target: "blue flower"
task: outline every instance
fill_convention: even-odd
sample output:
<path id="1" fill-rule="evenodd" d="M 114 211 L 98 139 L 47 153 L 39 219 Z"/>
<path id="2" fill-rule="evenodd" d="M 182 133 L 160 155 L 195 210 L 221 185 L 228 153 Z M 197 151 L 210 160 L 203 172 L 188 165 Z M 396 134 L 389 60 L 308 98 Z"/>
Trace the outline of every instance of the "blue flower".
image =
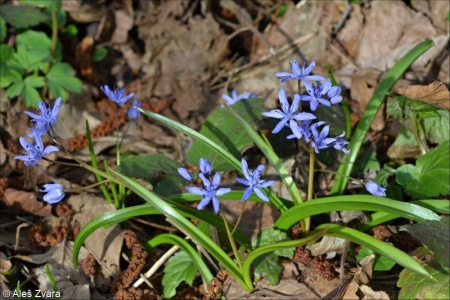
<path id="1" fill-rule="evenodd" d="M 291 65 L 291 68 L 293 72 L 293 74 L 292 74 L 288 72 L 279 72 L 274 75 L 279 78 L 280 78 L 280 82 L 284 82 L 288 80 L 300 80 L 304 83 L 308 80 L 314 80 L 316 81 L 325 80 L 322 76 L 318 75 L 309 75 L 312 71 L 315 66 L 315 62 L 313 60 L 305 70 L 305 63 L 301 69 L 300 68 L 298 63 L 297 60 L 294 60 Z"/>
<path id="2" fill-rule="evenodd" d="M 216 214 L 219 210 L 219 201 L 217 196 L 221 196 L 231 191 L 231 188 L 218 188 L 220 181 L 220 174 L 216 172 L 213 178 L 212 183 L 206 178 L 204 174 L 200 173 L 199 176 L 202 180 L 205 188 L 193 187 L 186 187 L 187 191 L 193 194 L 204 196 L 196 208 L 199 210 L 203 209 L 212 199 L 213 207 Z"/>
<path id="3" fill-rule="evenodd" d="M 212 168 L 210 163 L 207 159 L 203 158 L 202 157 L 199 161 L 199 166 L 201 174 L 210 175 L 212 171 Z M 185 179 L 189 181 L 193 181 L 193 179 L 191 175 L 187 169 L 183 168 L 178 168 L 178 173 Z"/>
<path id="4" fill-rule="evenodd" d="M 380 185 L 373 181 L 368 181 L 365 185 L 366 190 L 373 195 L 378 196 L 385 197 L 386 195 L 385 190 L 386 192 L 386 188 L 381 187 Z"/>
<path id="5" fill-rule="evenodd" d="M 42 159 L 42 157 L 47 155 L 53 152 L 59 151 L 58 147 L 53 146 L 49 146 L 45 148 L 44 147 L 40 134 L 37 132 L 33 132 L 33 134 L 35 141 L 34 145 L 30 143 L 22 137 L 19 138 L 20 143 L 27 153 L 29 155 L 23 156 L 15 156 L 14 159 L 18 160 L 22 160 L 26 166 L 35 165 Z"/>
<path id="6" fill-rule="evenodd" d="M 232 105 L 240 100 L 242 100 L 256 97 L 256 94 L 254 93 L 244 93 L 238 96 L 236 90 L 233 90 L 231 94 L 231 98 L 229 95 L 225 94 L 222 95 L 222 98 L 226 101 L 229 106 Z M 223 108 L 223 105 L 222 106 Z"/>
<path id="7" fill-rule="evenodd" d="M 44 184 L 44 189 L 39 191 L 47 194 L 43 196 L 44 201 L 45 201 L 51 204 L 57 203 L 63 199 L 65 195 L 62 185 L 58 184 Z"/>
<path id="8" fill-rule="evenodd" d="M 345 136 L 345 130 L 342 134 L 336 137 L 333 146 L 334 148 L 343 152 L 346 154 L 349 154 L 350 152 L 349 150 L 345 148 L 349 143 L 349 142 L 341 138 Z"/>
<path id="9" fill-rule="evenodd" d="M 329 138 L 327 137 L 329 133 L 329 127 L 328 125 L 324 127 L 320 133 L 320 135 L 318 132 L 316 124 L 313 124 L 310 128 L 313 138 L 312 143 L 311 143 L 316 153 L 320 153 L 319 152 L 320 149 L 324 149 L 330 147 L 330 144 L 334 143 L 336 139 L 334 138 Z"/>
<path id="10" fill-rule="evenodd" d="M 319 103 L 326 106 L 330 106 L 331 104 L 329 100 L 324 98 L 324 97 L 327 93 L 331 87 L 331 81 L 328 80 L 324 82 L 325 83 L 314 85 L 316 84 L 311 84 L 307 82 L 304 83 L 306 90 L 307 91 L 309 95 L 302 95 L 301 98 L 302 101 L 310 101 L 310 107 L 312 111 L 316 110 Z"/>
<path id="11" fill-rule="evenodd" d="M 100 87 L 107 97 L 114 102 L 115 102 L 120 105 L 124 104 L 131 98 L 136 94 L 132 93 L 125 96 L 125 88 L 120 89 L 116 87 L 114 90 L 111 90 L 108 85 L 104 85 L 103 87 Z"/>
<path id="12" fill-rule="evenodd" d="M 336 104 L 342 101 L 342 96 L 340 96 L 341 90 L 342 89 L 338 86 L 333 86 L 328 90 L 327 95 L 330 99 L 331 104 Z"/>
<path id="13" fill-rule="evenodd" d="M 300 96 L 296 94 L 294 97 L 294 100 L 291 106 L 289 105 L 284 88 L 279 90 L 279 99 L 281 104 L 282 112 L 278 109 L 273 110 L 269 112 L 265 112 L 261 114 L 267 117 L 277 118 L 281 120 L 276 126 L 271 133 L 278 133 L 285 126 L 289 126 L 296 136 L 301 136 L 297 125 L 297 121 L 300 121 L 314 119 L 317 117 L 310 113 L 297 112 L 299 105 L 300 100 Z"/>
<path id="14" fill-rule="evenodd" d="M 268 202 L 270 200 L 265 193 L 260 189 L 272 185 L 275 181 L 259 180 L 259 179 L 264 169 L 264 165 L 260 165 L 253 171 L 248 169 L 248 165 L 245 159 L 242 157 L 241 164 L 242 168 L 242 172 L 245 178 L 245 179 L 240 178 L 236 178 L 236 181 L 244 185 L 248 186 L 245 191 L 241 200 L 245 201 L 249 198 L 253 191 L 254 191 L 256 195 L 264 201 Z"/>
<path id="15" fill-rule="evenodd" d="M 38 105 L 40 111 L 40 115 L 38 115 L 28 111 L 24 112 L 32 118 L 31 121 L 35 123 L 35 127 L 30 129 L 34 132 L 41 134 L 41 135 L 49 131 L 53 127 L 55 126 L 57 120 L 60 107 L 62 106 L 61 101 L 61 97 L 58 97 L 55 102 L 52 109 L 46 106 L 45 102 L 41 100 Z"/>
<path id="16" fill-rule="evenodd" d="M 138 119 L 140 115 L 140 111 L 135 108 L 136 107 L 140 108 L 142 104 L 142 102 L 135 99 L 134 99 L 132 104 L 129 109 L 127 114 L 129 119 L 134 121 Z"/>

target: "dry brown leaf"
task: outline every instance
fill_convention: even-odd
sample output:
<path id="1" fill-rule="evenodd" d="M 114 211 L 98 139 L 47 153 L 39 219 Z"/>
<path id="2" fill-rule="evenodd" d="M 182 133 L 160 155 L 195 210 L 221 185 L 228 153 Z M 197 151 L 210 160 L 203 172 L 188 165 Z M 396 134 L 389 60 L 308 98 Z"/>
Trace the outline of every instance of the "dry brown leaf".
<path id="1" fill-rule="evenodd" d="M 119 273 L 120 257 L 122 251 L 123 237 L 119 225 L 115 225 L 105 228 L 100 228 L 94 231 L 85 241 L 84 245 L 96 259 L 98 263 L 102 266 L 101 271 L 105 278 L 114 277 Z M 80 222 L 81 227 L 85 226 L 88 222 L 97 217 L 111 211 L 115 211 L 115 207 L 107 202 L 104 198 L 96 197 L 87 194 L 73 195 L 67 202 L 75 212 L 73 219 Z"/>
<path id="2" fill-rule="evenodd" d="M 388 295 L 385 291 L 372 291 L 374 290 L 370 287 L 366 285 L 361 285 L 359 289 L 364 295 L 365 296 L 361 299 L 374 300 L 388 300 L 390 299 Z"/>
<path id="3" fill-rule="evenodd" d="M 9 188 L 5 191 L 3 199 L 0 199 L 0 203 L 2 203 L 6 206 L 9 211 L 19 213 L 27 213 L 35 215 L 44 217 L 51 216 L 51 205 L 46 205 L 43 201 L 38 201 L 35 192 L 29 192 L 21 191 L 14 189 Z"/>
<path id="4" fill-rule="evenodd" d="M 126 12 L 122 10 L 117 10 L 115 13 L 115 23 L 116 25 L 115 30 L 111 38 L 111 42 L 114 44 L 122 44 L 126 42 L 128 38 L 128 31 L 132 28 L 133 24 L 133 20 L 132 15 L 130 15 Z"/>
<path id="5" fill-rule="evenodd" d="M 78 270 L 73 270 L 72 252 L 73 254 L 73 242 L 67 241 L 58 244 L 51 248 L 45 253 L 27 256 L 23 255 L 14 256 L 14 258 L 30 263 L 43 266 L 32 269 L 39 283 L 39 289 L 43 291 L 48 291 L 52 290 L 50 282 L 45 272 L 45 264 L 48 264 L 57 285 L 58 289 L 61 293 L 61 299 L 90 299 L 90 294 L 89 283 L 80 266 Z M 83 247 L 80 250 L 78 260 L 79 262 L 89 254 L 88 250 Z"/>
<path id="6" fill-rule="evenodd" d="M 417 85 L 402 87 L 394 87 L 392 92 L 406 97 L 412 99 L 424 102 L 428 104 L 434 105 L 450 110 L 450 93 L 446 86 L 442 82 L 436 81 L 428 85 Z"/>
<path id="7" fill-rule="evenodd" d="M 324 254 L 336 252 L 341 253 L 345 243 L 345 240 L 340 238 L 328 236 L 324 236 L 321 240 L 320 242 L 314 244 L 307 247 L 311 252 L 311 256 L 316 256 Z"/>

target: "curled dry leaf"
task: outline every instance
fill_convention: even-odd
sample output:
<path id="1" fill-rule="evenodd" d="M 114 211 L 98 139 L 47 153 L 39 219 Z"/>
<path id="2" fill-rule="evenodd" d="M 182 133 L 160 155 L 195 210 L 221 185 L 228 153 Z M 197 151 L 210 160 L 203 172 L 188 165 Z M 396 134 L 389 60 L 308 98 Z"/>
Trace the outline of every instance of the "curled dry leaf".
<path id="1" fill-rule="evenodd" d="M 51 205 L 47 205 L 43 202 L 37 200 L 36 194 L 33 192 L 29 192 L 21 191 L 14 189 L 9 188 L 5 191 L 3 199 L 0 199 L 0 203 L 4 204 L 10 212 L 23 213 L 27 213 L 35 215 L 44 217 L 51 216 Z"/>
<path id="2" fill-rule="evenodd" d="M 450 110 L 450 93 L 446 86 L 442 82 L 436 81 L 428 85 L 415 85 L 411 86 L 394 88 L 393 92 L 397 94 L 402 95 L 408 98 L 420 101 L 443 108 Z"/>

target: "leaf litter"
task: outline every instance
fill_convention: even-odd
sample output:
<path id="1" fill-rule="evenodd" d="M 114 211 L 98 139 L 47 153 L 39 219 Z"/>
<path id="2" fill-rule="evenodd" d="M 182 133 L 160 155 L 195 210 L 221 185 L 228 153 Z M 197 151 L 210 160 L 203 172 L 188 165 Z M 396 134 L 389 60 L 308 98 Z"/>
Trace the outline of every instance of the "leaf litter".
<path id="1" fill-rule="evenodd" d="M 353 125 L 358 120 L 380 78 L 395 62 L 418 42 L 431 37 L 437 45 L 414 64 L 394 90 L 398 94 L 444 108 L 448 110 L 448 56 L 441 55 L 448 43 L 448 22 L 441 1 L 414 1 L 409 8 L 404 2 L 375 1 L 352 5 L 347 15 L 345 5 L 338 1 L 301 1 L 296 4 L 292 1 L 283 1 L 287 8 L 285 16 L 276 19 L 273 13 L 278 4 L 270 1 L 257 1 L 239 4 L 235 3 L 209 4 L 203 1 L 168 1 L 159 3 L 140 1 L 137 6 L 125 1 L 86 3 L 63 1 L 63 7 L 74 21 L 87 26 L 95 43 L 110 43 L 113 54 L 104 63 L 108 68 L 90 61 L 74 63 L 93 72 L 80 72 L 86 83 L 83 105 L 76 101 L 69 101 L 63 105 L 68 111 L 60 116 L 65 119 L 65 144 L 84 158 L 86 152 L 83 120 L 89 116 L 97 143 L 96 153 L 113 163 L 115 138 L 115 119 L 102 104 L 97 86 L 111 81 L 137 92 L 139 98 L 146 101 L 149 110 L 161 112 L 197 130 L 205 116 L 215 108 L 222 93 L 227 93 L 230 86 L 266 97 L 266 106 L 274 107 L 273 91 L 279 86 L 272 76 L 281 66 L 285 68 L 292 59 L 316 60 L 318 66 L 331 65 L 337 80 L 350 91 Z M 43 264 L 48 263 L 61 291 L 70 298 L 101 298 L 110 293 L 111 278 L 117 278 L 121 271 L 120 256 L 122 252 L 123 236 L 118 225 L 95 232 L 86 242 L 79 256 L 84 259 L 92 255 L 100 271 L 87 275 L 81 269 L 73 271 L 71 259 L 72 242 L 65 239 L 39 254 L 9 253 L 0 262 L 7 264 L 13 258 L 22 262 L 37 278 L 39 288 L 49 288 Z M 132 128 L 129 150 L 148 154 L 174 152 L 170 154 L 182 163 L 184 155 L 179 135 L 146 120 L 139 120 Z M 283 278 L 277 287 L 261 286 L 250 295 L 235 287 L 235 291 L 225 288 L 229 297 L 278 297 L 319 298 L 329 293 L 340 283 L 336 280 L 330 282 L 323 280 L 319 271 L 306 289 L 296 279 L 299 274 L 294 272 Z M 19 101 L 14 103 L 7 100 L 9 110 L 0 110 L 7 117 L 1 120 L 1 177 L 6 178 L 24 169 L 19 163 L 4 158 L 4 153 L 19 153 L 14 141 L 26 132 L 27 122 L 16 113 L 24 110 Z M 39 200 L 32 188 L 34 179 L 24 176 L 26 189 L 7 182 L 1 201 L 3 209 L 0 214 L 19 214 L 11 208 L 20 205 L 20 212 L 49 220 L 53 209 Z M 69 218 L 72 226 L 76 220 L 82 225 L 111 209 L 103 199 L 83 194 L 67 199 L 74 213 Z M 67 178 L 76 185 L 85 185 L 93 179 L 46 164 L 43 168 Z M 352 282 L 347 289 L 355 294 L 358 289 L 368 297 L 380 298 L 385 296 Z M 387 124 L 381 111 L 372 127 L 373 132 L 382 130 Z M 270 227 L 270 218 L 249 226 Z M 270 26 L 262 26 L 257 16 L 262 16 Z M 234 69 L 246 66 L 237 77 Z M 245 225 L 249 234 L 255 231 Z M 0 277 L 0 284 L 4 284 L 6 278 Z M 333 26 L 339 23 L 343 24 L 339 29 Z M 319 68 L 319 74 L 325 74 L 325 70 Z M 285 270 L 289 268 L 290 262 L 284 264 Z M 295 166 L 293 162 L 288 161 L 286 165 Z"/>

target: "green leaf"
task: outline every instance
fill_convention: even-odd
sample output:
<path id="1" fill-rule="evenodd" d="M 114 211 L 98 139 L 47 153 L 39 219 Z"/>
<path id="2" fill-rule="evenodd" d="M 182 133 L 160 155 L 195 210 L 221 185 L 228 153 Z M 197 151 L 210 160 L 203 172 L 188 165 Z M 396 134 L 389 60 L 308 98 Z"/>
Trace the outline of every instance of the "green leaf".
<path id="1" fill-rule="evenodd" d="M 164 298 L 170 298 L 176 295 L 176 289 L 181 282 L 184 281 L 191 287 L 197 271 L 197 269 L 190 256 L 186 252 L 182 251 L 177 253 L 169 259 L 167 264 L 164 270 L 164 275 L 162 281 L 164 288 Z"/>
<path id="2" fill-rule="evenodd" d="M 67 99 L 67 94 L 65 90 L 66 89 L 71 91 L 80 93 L 82 88 L 82 82 L 74 76 L 75 72 L 68 63 L 55 63 L 52 67 L 46 76 L 47 81 L 48 85 L 53 97 L 62 97 L 63 101 Z"/>
<path id="3" fill-rule="evenodd" d="M 436 261 L 432 261 L 430 264 L 422 263 L 424 265 L 424 269 L 432 276 L 432 278 L 419 274 L 408 269 L 403 270 L 400 274 L 397 286 L 401 288 L 399 295 L 399 299 L 448 299 L 450 291 L 449 289 L 450 285 L 449 268 L 442 268 Z"/>
<path id="4" fill-rule="evenodd" d="M 92 57 L 93 61 L 98 62 L 103 60 L 108 54 L 108 49 L 104 47 L 97 47 L 96 49 L 95 47 L 94 54 L 93 52 Z"/>
<path id="5" fill-rule="evenodd" d="M 6 44 L 1 44 L 0 47 L 0 62 L 6 62 L 12 58 L 14 53 L 14 50 Z M 1 22 L 1 18 L 0 20 Z"/>
<path id="6" fill-rule="evenodd" d="M 31 30 L 27 30 L 22 33 L 17 35 L 17 39 L 16 40 L 18 46 L 20 45 L 25 46 L 28 51 L 34 51 L 38 50 L 43 51 L 45 50 L 50 51 L 52 43 L 51 40 L 45 33 L 37 31 Z"/>
<path id="7" fill-rule="evenodd" d="M 6 39 L 7 35 L 7 31 L 6 22 L 4 18 L 2 17 L 0 17 L 0 42 L 2 42 Z M 1 56 L 0 58 L 0 62 L 2 60 Z"/>
<path id="8" fill-rule="evenodd" d="M 427 139 L 431 141 L 436 142 L 442 143 L 444 141 L 449 140 L 450 136 L 450 127 L 447 125 L 450 124 L 450 111 L 441 109 L 434 109 L 435 116 L 425 118 L 422 120 L 424 129 L 427 135 Z"/>
<path id="9" fill-rule="evenodd" d="M 197 251 L 189 242 L 182 238 L 173 234 L 159 234 L 148 242 L 146 246 L 146 250 L 149 251 L 149 248 L 154 248 L 162 244 L 172 244 L 177 246 L 184 252 L 189 255 L 195 267 L 201 274 L 204 280 L 207 282 L 211 281 L 214 277 L 209 270 L 208 267 L 200 255 Z"/>
<path id="10" fill-rule="evenodd" d="M 267 284 L 274 286 L 278 284 L 281 271 L 283 270 L 282 266 L 278 263 L 278 256 L 272 253 L 268 253 L 260 256 L 252 263 L 255 267 L 254 274 L 254 282 L 258 282 L 264 279 Z"/>
<path id="11" fill-rule="evenodd" d="M 410 233 L 417 238 L 427 246 L 427 248 L 434 252 L 435 256 L 435 260 L 442 266 L 446 268 L 450 268 L 450 248 L 449 250 L 450 240 L 449 236 L 450 228 L 450 217 L 446 217 L 438 221 L 427 221 L 423 223 L 418 223 L 411 225 L 405 225 L 401 227 L 405 229 Z"/>
<path id="12" fill-rule="evenodd" d="M 224 149 L 240 161 L 242 151 L 253 145 L 252 139 L 248 136 L 246 132 L 238 122 L 232 122 L 233 117 L 227 109 L 223 108 L 215 111 L 206 119 L 199 133 L 211 140 Z M 205 148 L 201 142 L 196 140 L 187 154 L 186 160 L 193 165 L 197 164 L 200 158 L 205 158 L 209 160 L 216 171 L 229 171 L 235 168 L 230 164 L 217 153 Z M 233 108 L 250 126 L 255 127 L 262 118 L 263 104 L 263 99 L 248 99 L 234 103 Z"/>
<path id="13" fill-rule="evenodd" d="M 15 70 L 11 69 L 9 69 L 7 73 L 3 75 L 3 78 L 13 83 L 23 83 L 23 79 L 21 74 Z"/>
<path id="14" fill-rule="evenodd" d="M 256 282 L 260 281 L 263 277 L 269 285 L 274 285 L 278 284 L 279 277 L 282 270 L 282 268 L 278 261 L 279 256 L 282 256 L 290 258 L 294 255 L 294 248 L 286 248 L 277 250 L 264 254 L 254 260 L 253 264 L 255 267 L 254 273 Z M 286 233 L 272 228 L 261 230 L 261 232 L 252 240 L 252 249 L 256 249 L 266 245 L 270 245 L 285 240 L 289 240 L 289 239 Z"/>
<path id="15" fill-rule="evenodd" d="M 385 186 L 387 185 L 387 181 L 389 177 L 395 174 L 396 170 L 392 168 L 387 165 L 385 165 L 377 175 L 374 181 L 383 186 Z"/>
<path id="16" fill-rule="evenodd" d="M 285 232 L 272 228 L 267 228 L 269 229 L 264 229 L 257 234 L 252 241 L 251 246 L 252 244 L 252 249 L 256 249 L 262 246 L 268 245 L 285 240 L 290 240 L 290 239 Z M 275 255 L 289 258 L 293 256 L 294 248 L 285 249 L 277 250 L 274 253 Z"/>
<path id="17" fill-rule="evenodd" d="M 19 29 L 31 27 L 39 24 L 39 23 L 48 21 L 48 17 L 42 12 L 38 9 L 34 7 L 22 6 L 17 6 L 9 4 L 2 4 L 0 11 L 0 16 L 4 18 L 6 22 L 10 24 L 14 27 Z"/>
<path id="18" fill-rule="evenodd" d="M 370 195 L 351 195 L 347 196 L 339 196 L 316 199 L 313 201 L 303 202 L 289 209 L 281 215 L 273 226 L 282 230 L 287 230 L 302 219 L 316 215 L 333 211 L 352 210 L 375 211 L 389 212 L 401 217 L 421 222 L 428 220 L 440 220 L 438 215 L 426 208 L 416 205 L 408 203 Z"/>
<path id="19" fill-rule="evenodd" d="M 400 59 L 388 73 L 383 78 L 374 91 L 353 135 L 348 148 L 350 150 L 350 154 L 344 156 L 341 162 L 332 188 L 330 193 L 333 195 L 339 195 L 343 193 L 346 188 L 348 182 L 348 178 L 356 161 L 360 149 L 368 131 L 376 115 L 389 91 L 408 68 L 415 60 L 434 45 L 433 41 L 428 40 L 419 44 L 409 51 L 404 57 Z"/>
<path id="20" fill-rule="evenodd" d="M 25 106 L 30 107 L 38 107 L 38 104 L 41 99 L 39 92 L 33 87 L 25 84 L 23 91 L 23 97 L 25 105 Z"/>
<path id="21" fill-rule="evenodd" d="M 60 10 L 61 8 L 61 0 L 20 0 L 21 3 L 26 4 L 27 4 L 42 8 L 53 8 L 56 10 Z"/>
<path id="22" fill-rule="evenodd" d="M 392 269 L 392 268 L 395 264 L 395 262 L 384 256 L 380 255 L 377 253 L 375 253 L 375 257 L 373 267 L 374 270 L 381 271 L 386 271 Z M 360 249 L 356 258 L 359 261 L 365 257 L 370 255 L 374 253 L 371 249 L 362 247 L 364 248 Z"/>
<path id="23" fill-rule="evenodd" d="M 376 150 L 374 146 L 370 146 L 361 151 L 352 173 L 352 175 L 360 173 L 369 171 L 370 170 L 376 171 L 380 171 L 380 165 L 376 157 Z"/>
<path id="24" fill-rule="evenodd" d="M 70 24 L 68 25 L 67 25 L 63 32 L 67 37 L 73 38 L 77 36 L 78 34 L 78 29 L 75 24 Z"/>
<path id="25" fill-rule="evenodd" d="M 32 87 L 43 87 L 45 84 L 44 78 L 42 76 L 38 76 L 30 75 L 32 76 L 27 76 L 24 81 L 25 85 Z"/>
<path id="26" fill-rule="evenodd" d="M 21 94 L 24 88 L 24 83 L 22 82 L 12 84 L 7 90 L 7 93 L 8 97 L 13 98 Z"/>
<path id="27" fill-rule="evenodd" d="M 440 195 L 448 195 L 450 190 L 450 183 L 448 179 L 450 178 L 450 142 L 447 140 L 439 145 L 438 147 L 421 157 L 416 162 L 416 166 L 408 164 L 402 166 L 397 169 L 397 174 L 396 179 L 397 183 L 404 187 L 406 193 L 416 198 L 425 198 L 436 197 Z"/>
<path id="28" fill-rule="evenodd" d="M 180 191 L 180 186 L 186 185 L 186 180 L 181 177 L 177 170 L 183 165 L 161 154 L 155 154 L 148 156 L 143 156 L 141 155 L 128 158 L 122 160 L 120 165 L 116 167 L 116 171 L 117 171 L 127 176 L 137 178 L 144 179 L 150 181 L 153 186 L 154 192 L 164 196 L 178 194 Z"/>

